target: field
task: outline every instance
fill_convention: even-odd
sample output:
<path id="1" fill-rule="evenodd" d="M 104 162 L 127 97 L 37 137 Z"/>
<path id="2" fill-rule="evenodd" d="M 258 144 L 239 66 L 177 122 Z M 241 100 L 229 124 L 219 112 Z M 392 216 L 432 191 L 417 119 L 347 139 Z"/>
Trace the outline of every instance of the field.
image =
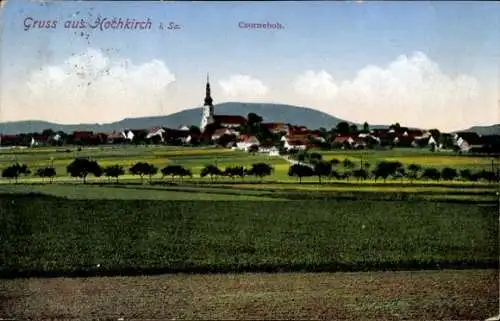
<path id="1" fill-rule="evenodd" d="M 260 202 L 246 201 L 155 201 L 71 200 L 59 198 L 22 196 L 4 195 L 0 200 L 3 211 L 0 234 L 3 244 L 0 274 L 5 276 L 14 275 L 103 274 L 181 272 L 283 271 L 337 271 L 391 269 L 409 269 L 447 267 L 498 267 L 498 217 L 495 205 L 454 204 L 431 202 L 389 201 L 313 200 Z"/>
<path id="2" fill-rule="evenodd" d="M 199 179 L 199 173 L 206 164 L 215 164 L 222 168 L 233 165 L 249 166 L 253 163 L 260 162 L 266 162 L 273 166 L 275 171 L 272 176 L 265 178 L 265 181 L 281 182 L 296 181 L 288 176 L 289 162 L 279 157 L 273 157 L 262 155 L 250 155 L 244 152 L 212 147 L 199 148 L 158 146 L 130 146 L 112 147 L 106 147 L 84 148 L 80 151 L 76 148 L 50 148 L 9 150 L 9 149 L 0 150 L 0 170 L 10 166 L 14 161 L 26 164 L 32 169 L 53 165 L 58 174 L 57 181 L 75 181 L 66 174 L 66 166 L 76 157 L 90 157 L 96 160 L 103 166 L 118 164 L 128 168 L 137 162 L 149 162 L 160 168 L 170 164 L 177 164 L 182 165 L 193 172 L 195 179 Z M 426 167 L 442 168 L 448 166 L 458 169 L 490 170 L 492 166 L 492 159 L 485 157 L 464 156 L 410 149 L 395 149 L 388 151 L 377 151 L 373 150 L 357 151 L 318 151 L 326 161 L 335 158 L 341 161 L 347 158 L 358 164 L 363 160 L 371 164 L 372 168 L 379 162 L 384 160 L 391 161 L 397 160 L 406 165 L 414 163 Z M 22 179 L 23 182 L 40 182 L 41 179 L 32 176 Z M 139 179 L 127 173 L 122 179 L 129 180 Z M 304 181 L 316 182 L 318 178 L 309 178 Z M 157 175 L 154 180 L 161 180 L 161 175 Z M 105 181 L 105 178 L 101 178 L 96 181 Z"/>
<path id="3" fill-rule="evenodd" d="M 23 320 L 117 320 L 122 317 L 126 320 L 230 320 L 320 320 L 466 320 L 483 320 L 496 314 L 498 310 L 498 272 L 490 270 L 444 270 L 440 271 L 336 273 L 301 273 L 190 275 L 84 278 L 27 279 L 7 280 L 0 284 L 0 309 L 6 318 L 12 317 Z"/>
<path id="4" fill-rule="evenodd" d="M 472 319 L 485 318 L 497 313 L 498 281 L 498 185 L 485 182 L 449 181 L 445 182 L 396 180 L 379 181 L 327 180 L 319 185 L 317 178 L 304 179 L 301 185 L 287 174 L 290 165 L 284 158 L 213 148 L 194 148 L 129 146 L 121 148 L 48 149 L 0 150 L 0 170 L 17 161 L 32 169 L 54 165 L 58 175 L 52 184 L 32 175 L 20 178 L 18 184 L 0 178 L 0 278 L 0 311 L 8 311 L 7 316 L 35 319 L 39 316 L 82 319 L 100 317 L 99 310 L 111 317 L 213 318 L 280 319 L 334 318 L 391 320 L 400 319 Z M 118 181 L 90 177 L 88 185 L 66 175 L 66 166 L 77 156 L 89 156 L 103 166 L 119 164 L 127 168 L 137 162 L 150 162 L 161 168 L 168 164 L 179 164 L 193 171 L 195 177 L 186 179 L 154 177 L 151 184 L 127 173 Z M 475 170 L 491 169 L 491 159 L 398 149 L 390 151 L 321 151 L 325 160 L 350 158 L 353 162 L 367 161 L 373 166 L 381 160 L 397 160 L 405 164 Z M 272 175 L 263 179 L 199 178 L 199 172 L 207 164 L 215 164 L 222 168 L 233 165 L 249 166 L 258 162 L 270 163 L 275 169 Z M 192 275 L 160 275 L 171 272 L 196 273 Z M 152 298 L 155 293 L 160 293 L 164 301 Z M 69 278 L 39 279 L 62 275 Z M 88 304 L 77 304 L 78 296 Z M 120 302 L 118 307 L 105 302 Z M 127 305 L 128 296 L 135 303 Z"/>

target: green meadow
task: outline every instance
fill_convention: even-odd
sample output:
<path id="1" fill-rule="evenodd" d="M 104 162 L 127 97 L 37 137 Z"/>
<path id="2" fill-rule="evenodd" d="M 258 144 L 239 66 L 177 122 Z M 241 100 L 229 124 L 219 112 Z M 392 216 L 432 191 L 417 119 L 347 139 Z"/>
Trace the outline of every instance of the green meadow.
<path id="1" fill-rule="evenodd" d="M 103 166 L 107 166 L 116 164 L 124 166 L 128 170 L 135 162 L 147 162 L 161 168 L 169 164 L 179 164 L 192 171 L 195 179 L 199 178 L 200 171 L 206 164 L 214 164 L 223 169 L 228 166 L 240 165 L 248 167 L 257 162 L 265 162 L 273 166 L 275 172 L 270 177 L 266 177 L 265 181 L 275 181 L 284 182 L 296 180 L 287 175 L 290 164 L 284 158 L 257 154 L 259 155 L 251 155 L 242 151 L 209 147 L 202 148 L 159 146 L 112 146 L 108 147 L 86 147 L 79 151 L 77 148 L 49 148 L 9 150 L 0 150 L 0 171 L 9 166 L 14 162 L 24 163 L 32 170 L 42 167 L 53 166 L 57 173 L 57 179 L 65 181 L 64 177 L 68 178 L 65 167 L 76 157 L 90 157 Z M 318 151 L 325 160 L 337 159 L 341 161 L 347 158 L 357 164 L 368 162 L 373 169 L 379 161 L 398 161 L 406 165 L 417 164 L 423 167 L 432 167 L 440 169 L 447 167 L 452 167 L 458 170 L 465 169 L 476 171 L 485 169 L 490 171 L 492 164 L 492 158 L 472 156 L 467 156 L 414 149 L 393 149 L 395 150 L 331 151 Z M 37 182 L 41 180 L 32 176 L 22 179 L 23 182 Z M 131 180 L 139 178 L 126 173 L 122 179 Z M 315 182 L 316 178 L 305 178 L 304 182 Z M 335 169 L 343 171 L 342 165 L 338 165 Z M 105 181 L 104 177 L 93 181 Z M 161 175 L 157 174 L 154 179 L 160 179 Z"/>

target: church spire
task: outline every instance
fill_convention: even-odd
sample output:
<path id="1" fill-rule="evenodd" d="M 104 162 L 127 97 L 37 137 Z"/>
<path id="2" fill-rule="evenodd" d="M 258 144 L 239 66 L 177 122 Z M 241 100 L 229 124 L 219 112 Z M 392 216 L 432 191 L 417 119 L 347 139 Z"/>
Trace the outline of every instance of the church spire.
<path id="1" fill-rule="evenodd" d="M 209 75 L 207 72 L 207 79 L 206 90 L 206 94 L 204 102 L 205 107 L 206 106 L 212 106 L 213 100 L 211 97 L 211 93 L 209 79 Z"/>

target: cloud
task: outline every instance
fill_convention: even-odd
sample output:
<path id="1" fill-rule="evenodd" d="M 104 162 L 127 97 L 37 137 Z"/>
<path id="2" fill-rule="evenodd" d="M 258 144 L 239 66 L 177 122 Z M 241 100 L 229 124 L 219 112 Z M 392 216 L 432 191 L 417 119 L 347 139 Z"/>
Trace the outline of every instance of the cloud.
<path id="1" fill-rule="evenodd" d="M 302 95 L 311 96 L 319 96 L 328 99 L 334 98 L 338 91 L 338 87 L 335 82 L 332 76 L 323 70 L 317 73 L 310 70 L 299 76 L 298 76 L 294 84 L 294 88 L 296 92 Z"/>
<path id="2" fill-rule="evenodd" d="M 2 118 L 13 119 L 23 119 L 26 114 L 31 119 L 49 119 L 53 121 L 68 122 L 95 122 L 98 118 L 101 122 L 114 121 L 121 116 L 126 117 L 145 116 L 160 113 L 166 87 L 177 80 L 175 76 L 162 61 L 156 59 L 140 64 L 135 64 L 127 59 L 113 58 L 105 54 L 100 50 L 90 48 L 80 54 L 72 56 L 59 65 L 46 65 L 32 72 L 24 84 L 17 84 L 9 88 L 6 100 L 12 105 L 22 106 L 22 110 L 8 109 L 2 111 Z"/>
<path id="3" fill-rule="evenodd" d="M 248 75 L 237 74 L 231 76 L 227 79 L 219 81 L 219 84 L 222 88 L 224 94 L 229 97 L 234 98 L 255 98 L 265 96 L 269 91 L 268 87 L 265 86 L 261 80 L 252 77 Z"/>
<path id="4" fill-rule="evenodd" d="M 353 79 L 340 82 L 334 80 L 333 76 L 325 71 L 315 72 L 309 70 L 296 77 L 294 84 L 296 94 L 307 98 L 324 111 L 344 119 L 361 123 L 366 120 L 373 124 L 385 124 L 396 121 L 409 126 L 438 127 L 458 128 L 462 126 L 468 127 L 473 123 L 479 123 L 485 119 L 484 114 L 476 112 L 487 104 L 482 94 L 482 89 L 477 79 L 467 75 L 450 76 L 444 73 L 436 63 L 419 51 L 408 57 L 404 55 L 400 56 L 385 67 L 370 65 L 360 70 Z M 495 113 L 494 109 L 484 110 L 494 117 Z"/>

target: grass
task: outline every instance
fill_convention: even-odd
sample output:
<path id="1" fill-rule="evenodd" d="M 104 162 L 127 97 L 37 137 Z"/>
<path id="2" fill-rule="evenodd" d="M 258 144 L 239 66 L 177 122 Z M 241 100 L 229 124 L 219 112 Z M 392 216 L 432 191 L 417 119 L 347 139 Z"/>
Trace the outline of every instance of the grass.
<path id="1" fill-rule="evenodd" d="M 170 163 L 182 165 L 191 170 L 196 177 L 204 166 L 208 164 L 216 164 L 222 168 L 234 165 L 249 166 L 253 163 L 264 162 L 271 164 L 276 170 L 269 180 L 292 181 L 295 180 L 287 176 L 289 165 L 285 160 L 279 157 L 271 157 L 263 155 L 250 155 L 244 152 L 221 148 L 205 147 L 142 146 L 105 146 L 101 147 L 87 147 L 79 151 L 75 148 L 40 148 L 17 150 L 4 149 L 0 151 L 0 170 L 10 166 L 14 160 L 26 164 L 33 170 L 53 164 L 60 180 L 67 176 L 65 167 L 76 157 L 91 157 L 99 162 L 103 166 L 118 164 L 123 166 L 127 169 L 135 163 L 140 161 L 151 163 L 160 168 Z M 369 162 L 374 167 L 379 161 L 399 161 L 406 165 L 415 163 L 425 167 L 435 167 L 440 169 L 449 166 L 459 169 L 469 169 L 475 171 L 486 169 L 491 169 L 491 158 L 483 157 L 464 156 L 445 153 L 433 153 L 425 150 L 402 148 L 385 151 L 376 150 L 352 151 L 335 150 L 331 151 L 316 151 L 322 154 L 325 161 L 334 158 L 341 160 L 348 158 L 356 163 L 360 163 L 362 159 Z M 130 176 L 126 179 L 137 179 L 137 177 Z M 37 178 L 31 177 L 27 180 L 32 181 Z M 343 171 L 342 166 L 338 166 L 338 170 Z M 315 181 L 314 177 L 305 181 Z"/>
<path id="2" fill-rule="evenodd" d="M 322 319 L 327 320 L 484 320 L 498 313 L 498 270 L 443 270 L 439 271 L 349 273 L 313 273 L 241 274 L 209 275 L 180 275 L 133 277 L 69 278 L 0 280 L 0 308 L 5 318 L 27 319 L 68 319 L 89 320 L 98 318 L 104 320 L 131 319 L 150 320 L 185 319 L 210 320 L 218 319 L 273 320 L 283 319 L 292 320 Z"/>
<path id="3" fill-rule="evenodd" d="M 112 185 L 108 186 L 104 185 L 62 184 L 30 185 L 25 184 L 21 185 L 0 185 L 0 193 L 13 194 L 30 194 L 28 193 L 42 194 L 71 199 L 89 200 L 170 200 L 188 201 L 190 200 L 223 201 L 230 199 L 234 201 L 267 201 L 280 200 L 277 198 L 267 197 L 261 193 L 250 190 L 248 191 L 235 191 L 218 189 L 214 190 L 209 188 L 201 189 L 171 188 L 151 188 L 150 186 L 124 185 Z"/>
<path id="4" fill-rule="evenodd" d="M 363 202 L 345 200 L 317 201 L 311 200 L 262 202 L 212 201 L 136 201 L 74 200 L 16 195 L 11 194 L 0 197 L 0 205 L 2 209 L 0 237 L 3 243 L 0 272 L 4 275 L 53 271 L 64 273 L 119 273 L 123 271 L 152 271 L 156 273 L 170 271 L 254 271 L 301 270 L 310 271 L 333 270 L 358 270 L 418 268 L 464 264 L 468 266 L 490 266 L 498 260 L 498 220 L 496 207 L 432 202 L 390 202 L 367 200 Z"/>

